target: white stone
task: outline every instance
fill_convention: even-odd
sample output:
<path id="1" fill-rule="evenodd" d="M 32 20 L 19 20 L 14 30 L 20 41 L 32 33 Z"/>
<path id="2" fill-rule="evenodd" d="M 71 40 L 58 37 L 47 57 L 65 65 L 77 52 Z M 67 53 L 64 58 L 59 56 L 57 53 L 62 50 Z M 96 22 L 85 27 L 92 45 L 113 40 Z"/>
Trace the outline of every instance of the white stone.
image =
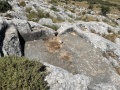
<path id="1" fill-rule="evenodd" d="M 52 65 L 45 63 L 43 63 L 47 66 L 47 70 L 51 73 L 48 75 L 47 75 L 45 80 L 47 81 L 49 86 L 50 86 L 50 90 L 87 90 L 88 85 L 90 84 L 91 78 L 83 74 L 78 74 L 74 75 L 63 69 L 58 67 L 56 67 Z"/>
<path id="2" fill-rule="evenodd" d="M 49 25 L 53 24 L 52 20 L 49 18 L 41 18 L 38 23 L 42 25 Z"/>

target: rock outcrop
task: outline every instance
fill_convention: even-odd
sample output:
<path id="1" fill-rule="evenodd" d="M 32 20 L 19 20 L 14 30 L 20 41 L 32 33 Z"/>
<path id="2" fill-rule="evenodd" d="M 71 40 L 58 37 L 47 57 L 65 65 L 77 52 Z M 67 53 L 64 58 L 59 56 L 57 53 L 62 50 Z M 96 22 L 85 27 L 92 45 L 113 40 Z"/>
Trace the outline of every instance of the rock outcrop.
<path id="1" fill-rule="evenodd" d="M 91 78 L 83 74 L 78 74 L 74 75 L 71 73 L 70 73 L 67 71 L 58 67 L 53 66 L 49 64 L 45 64 L 47 63 L 44 64 L 48 67 L 49 72 L 51 72 L 46 78 L 45 80 L 47 81 L 49 86 L 50 86 L 50 90 L 57 90 L 55 89 L 62 90 L 87 90 L 89 83 L 90 85 Z"/>
<path id="2" fill-rule="evenodd" d="M 47 75 L 45 80 L 48 82 L 48 86 L 50 86 L 50 90 L 109 90 L 119 90 L 120 88 L 120 31 L 120 23 L 118 20 L 114 20 L 115 25 L 109 25 L 105 22 L 102 21 L 106 19 L 111 19 L 104 16 L 99 15 L 95 15 L 96 12 L 90 11 L 89 15 L 87 8 L 81 8 L 74 5 L 70 5 L 64 4 L 63 6 L 51 4 L 51 3 L 44 0 L 12 0 L 8 2 L 13 6 L 13 11 L 9 11 L 1 14 L 4 16 L 0 18 L 0 57 L 11 55 L 24 56 L 30 59 L 36 59 L 43 63 L 47 68 L 49 74 Z M 86 12 L 85 17 L 91 16 L 98 19 L 96 21 L 82 21 L 82 12 Z M 119 22 L 117 26 L 115 22 Z M 65 0 L 62 1 L 65 2 Z"/>
<path id="3" fill-rule="evenodd" d="M 0 27 L 1 25 L 0 32 L 0 52 L 1 56 L 15 55 L 22 56 L 21 47 L 19 39 L 18 32 L 15 25 L 13 24 L 7 24 L 7 22 L 6 22 L 2 19 L 1 18 Z"/>
<path id="4" fill-rule="evenodd" d="M 5 37 L 3 43 L 3 48 L 2 48 L 4 56 L 11 55 L 15 55 L 22 56 L 21 47 L 19 39 L 18 33 L 15 26 L 16 25 L 10 24 L 6 30 L 5 35 Z"/>

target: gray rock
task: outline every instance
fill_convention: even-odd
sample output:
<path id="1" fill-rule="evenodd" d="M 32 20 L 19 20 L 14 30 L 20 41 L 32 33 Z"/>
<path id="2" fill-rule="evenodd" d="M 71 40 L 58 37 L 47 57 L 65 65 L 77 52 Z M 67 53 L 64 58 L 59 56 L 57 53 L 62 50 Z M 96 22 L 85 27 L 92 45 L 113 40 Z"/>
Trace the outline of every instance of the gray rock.
<path id="1" fill-rule="evenodd" d="M 64 22 L 66 23 L 62 23 L 60 28 L 59 28 L 57 32 L 59 33 L 59 35 L 63 34 L 67 32 L 73 31 L 77 33 L 78 35 L 82 37 L 88 41 L 90 41 L 95 47 L 96 48 L 100 48 L 102 52 L 103 51 L 111 51 L 118 56 L 119 59 L 120 56 L 120 46 L 102 37 L 97 35 L 98 34 L 92 33 L 91 33 L 88 31 L 86 31 L 90 29 L 89 28 L 85 31 L 82 30 L 80 26 L 82 24 L 80 23 L 85 23 L 83 22 L 79 22 L 72 24 L 74 23 L 70 23 Z M 107 27 L 108 27 L 106 23 L 105 26 L 103 25 L 105 28 L 100 30 L 102 30 L 105 31 L 100 33 L 104 33 L 107 32 Z M 96 27 L 100 27 L 98 26 L 93 26 Z M 95 29 L 98 30 L 98 28 Z M 94 21 L 93 23 L 95 23 Z M 97 22 L 96 23 L 97 25 Z"/>
<path id="2" fill-rule="evenodd" d="M 27 20 L 14 19 L 11 21 L 16 25 L 18 30 L 20 34 L 30 33 L 31 31 L 31 29 L 29 23 L 28 24 Z"/>
<path id="3" fill-rule="evenodd" d="M 4 19 L 0 17 L 0 32 L 4 31 L 3 30 L 3 27 L 4 29 L 7 25 L 7 24 L 4 20 Z"/>
<path id="4" fill-rule="evenodd" d="M 47 39 L 49 37 L 53 37 L 55 32 L 55 31 L 51 29 L 46 27 L 34 22 L 30 21 L 28 22 L 30 26 L 32 31 L 30 32 L 25 33 L 23 34 L 24 33 L 21 34 L 25 41 L 31 41 L 41 39 Z"/>
<path id="5" fill-rule="evenodd" d="M 49 18 L 44 18 L 40 19 L 38 23 L 42 25 L 51 25 L 53 23 L 51 19 Z"/>
<path id="6" fill-rule="evenodd" d="M 10 24 L 6 30 L 4 39 L 3 43 L 3 47 L 2 48 L 4 56 L 13 55 L 21 56 L 22 55 L 20 43 L 18 35 L 17 30 L 13 24 L 11 24 L 11 26 Z"/>
<path id="7" fill-rule="evenodd" d="M 45 62 L 46 67 L 47 65 L 47 69 L 50 73 L 51 74 L 47 75 L 45 80 L 47 81 L 49 86 L 50 86 L 50 90 L 88 90 L 87 88 L 90 83 L 91 80 L 92 79 L 87 76 L 83 74 L 78 74 L 74 75 L 63 69 L 58 67 L 52 66 L 54 65 L 46 64 Z"/>
<path id="8" fill-rule="evenodd" d="M 27 20 L 26 13 L 23 7 L 21 7 L 17 4 L 20 3 L 16 0 L 10 0 L 8 1 L 10 5 L 11 4 L 13 10 L 8 13 L 13 17 L 17 19 Z"/>
<path id="9" fill-rule="evenodd" d="M 74 32 L 67 32 L 67 33 L 60 35 L 56 37 L 50 38 L 48 40 L 44 40 L 40 39 L 40 40 L 26 42 L 25 47 L 25 56 L 29 58 L 30 59 L 37 59 L 43 62 L 46 62 L 53 65 L 57 66 L 66 70 L 71 73 L 76 74 L 85 73 L 90 77 L 94 79 L 91 82 L 91 84 L 94 84 L 102 82 L 112 82 L 112 81 L 116 82 L 117 81 L 113 79 L 117 77 L 112 77 L 111 70 L 114 71 L 114 69 L 111 64 L 106 63 L 107 59 L 104 57 L 103 56 L 102 51 L 97 48 L 96 48 L 88 42 L 82 37 L 81 37 Z M 72 79 L 70 80 L 72 80 L 70 83 L 74 80 Z M 115 83 L 118 84 L 119 84 L 119 82 Z M 113 63 L 116 64 L 116 63 L 117 62 Z M 38 54 L 35 54 L 36 53 Z"/>
<path id="10" fill-rule="evenodd" d="M 32 29 L 32 31 L 37 30 L 38 30 L 44 27 L 44 26 L 41 25 L 37 23 L 32 21 L 28 21 L 28 22 L 30 25 Z"/>
<path id="11" fill-rule="evenodd" d="M 42 29 L 39 31 L 35 31 L 30 33 L 22 34 L 23 39 L 26 41 L 32 41 L 42 39 L 47 39 L 54 36 L 54 34 L 55 33 L 51 32 L 52 31 L 48 29 L 44 30 Z"/>
<path id="12" fill-rule="evenodd" d="M 116 38 L 115 41 L 116 44 L 119 45 L 120 45 L 120 38 Z"/>
<path id="13" fill-rule="evenodd" d="M 93 85 L 90 89 L 89 87 L 89 90 L 117 90 L 115 86 L 113 84 L 107 83 L 102 83 L 100 84 Z"/>
<path id="14" fill-rule="evenodd" d="M 60 6 L 55 6 L 54 4 L 54 8 L 52 8 L 53 4 L 48 3 L 44 0 L 25 0 L 26 6 L 24 7 L 18 5 L 19 1 L 17 0 L 13 0 L 9 2 L 13 7 L 13 11 L 8 12 L 8 14 L 12 15 L 15 19 L 8 21 L 6 20 L 6 23 L 4 20 L 0 19 L 0 56 L 9 55 L 17 55 L 21 56 L 21 49 L 19 39 L 16 30 L 20 31 L 19 32 L 26 42 L 25 47 L 25 56 L 31 59 L 37 59 L 43 61 L 41 62 L 46 62 L 52 65 L 45 65 L 49 67 L 50 73 L 46 78 L 51 90 L 87 90 L 88 85 L 93 85 L 89 88 L 92 90 L 116 90 L 116 86 L 118 90 L 119 90 L 120 82 L 120 77 L 118 73 L 116 71 L 114 67 L 119 67 L 120 55 L 120 39 L 117 38 L 114 43 L 102 37 L 97 35 L 98 34 L 104 35 L 110 33 L 107 31 L 111 30 L 115 32 L 115 33 L 119 31 L 119 27 L 113 27 L 107 24 L 102 22 L 106 17 L 99 15 L 95 14 L 99 12 L 94 12 L 94 13 L 93 17 L 96 18 L 101 21 L 101 22 L 96 22 L 90 21 L 92 22 L 75 21 L 73 20 L 79 19 L 79 15 L 83 13 L 81 12 L 88 12 L 87 8 L 82 7 L 78 7 L 74 5 L 68 5 L 67 3 L 67 7 L 66 9 L 66 5 Z M 33 22 L 31 21 L 27 22 L 27 16 L 32 10 L 36 13 L 40 13 L 40 11 L 41 11 L 50 15 L 48 16 L 52 17 L 53 21 L 56 19 L 60 20 L 60 22 L 67 21 L 73 22 L 74 23 L 70 23 L 66 22 L 64 23 L 60 23 L 59 22 L 58 27 L 60 27 L 57 32 L 56 32 L 49 28 L 42 26 L 43 25 L 57 25 L 56 23 L 53 23 L 51 19 L 45 18 L 40 19 L 38 23 Z M 101 52 L 108 52 L 106 51 L 110 51 L 116 56 L 115 58 L 111 57 L 107 58 L 103 57 L 103 53 Z M 9 26 L 8 22 L 10 23 L 12 22 L 17 26 L 17 30 L 14 25 Z M 27 7 L 29 9 L 31 8 L 30 12 L 26 12 Z M 76 12 L 72 12 L 67 9 L 68 7 L 71 11 L 72 9 Z M 85 73 L 90 77 L 85 76 L 87 75 L 79 74 L 81 73 Z M 57 37 L 55 37 L 54 33 L 58 33 Z M 52 66 L 53 65 L 57 66 L 62 68 L 59 68 Z M 94 78 L 91 81 L 90 78 L 88 77 Z M 89 13 L 87 16 L 91 16 Z M 8 25 L 9 27 L 7 28 Z"/>

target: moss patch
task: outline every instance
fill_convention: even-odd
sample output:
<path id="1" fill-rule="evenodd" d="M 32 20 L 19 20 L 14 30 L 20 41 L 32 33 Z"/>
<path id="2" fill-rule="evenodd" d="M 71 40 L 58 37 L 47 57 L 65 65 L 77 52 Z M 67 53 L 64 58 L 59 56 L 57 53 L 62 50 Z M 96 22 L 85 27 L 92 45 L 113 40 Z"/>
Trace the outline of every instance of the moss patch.
<path id="1" fill-rule="evenodd" d="M 12 6 L 6 1 L 2 1 L 0 0 L 0 12 L 4 13 L 8 11 L 8 10 L 12 10 Z"/>

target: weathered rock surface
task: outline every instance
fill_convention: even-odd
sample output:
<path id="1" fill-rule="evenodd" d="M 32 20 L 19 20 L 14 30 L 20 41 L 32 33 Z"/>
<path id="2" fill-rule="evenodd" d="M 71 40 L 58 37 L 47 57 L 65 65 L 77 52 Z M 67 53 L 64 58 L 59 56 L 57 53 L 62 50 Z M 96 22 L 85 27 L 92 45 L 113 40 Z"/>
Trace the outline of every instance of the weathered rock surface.
<path id="1" fill-rule="evenodd" d="M 102 37 L 97 35 L 98 34 L 92 33 L 87 32 L 89 31 L 85 31 L 81 29 L 83 28 L 79 27 L 81 24 L 79 21 L 76 25 L 76 22 L 75 24 L 69 23 L 64 23 L 60 25 L 62 26 L 58 29 L 57 33 L 58 31 L 59 35 L 61 35 L 67 32 L 73 31 L 77 33 L 78 35 L 82 37 L 86 40 L 90 41 L 94 46 L 96 48 L 100 48 L 101 50 L 106 52 L 109 51 L 113 52 L 117 57 L 118 62 L 119 61 L 120 53 L 120 46 L 115 44 L 115 43 L 112 42 Z M 108 30 L 103 30 L 106 31 Z M 87 28 L 85 29 L 87 30 Z M 98 29 L 97 27 L 96 29 Z"/>
<path id="2" fill-rule="evenodd" d="M 93 86 L 91 86 L 93 87 L 88 89 L 90 90 L 117 90 L 115 86 L 109 83 L 100 83 L 102 84 L 97 84 Z"/>
<path id="3" fill-rule="evenodd" d="M 32 32 L 31 31 L 31 28 L 29 22 L 28 24 L 27 20 L 14 19 L 12 19 L 12 22 L 16 25 L 19 32 L 19 33 L 23 34 Z"/>
<path id="4" fill-rule="evenodd" d="M 18 31 L 24 40 L 28 42 L 25 43 L 24 55 L 29 58 L 32 59 L 37 59 L 43 62 L 46 62 L 64 69 L 68 71 L 69 72 L 64 72 L 64 70 L 61 71 L 62 75 L 63 76 L 59 75 L 59 69 L 58 71 L 54 69 L 53 70 L 53 75 L 51 70 L 51 74 L 46 78 L 51 88 L 49 89 L 53 90 L 58 89 L 64 90 L 62 89 L 69 90 L 79 90 L 77 89 L 87 90 L 89 86 L 91 86 L 90 88 L 94 89 L 98 88 L 99 86 L 94 87 L 94 85 L 98 84 L 99 83 L 111 83 L 115 86 L 109 88 L 113 88 L 113 90 L 116 88 L 120 88 L 119 85 L 120 81 L 120 77 L 117 72 L 114 66 L 119 66 L 119 46 L 95 34 L 91 33 L 88 31 L 83 31 L 78 22 L 74 24 L 70 23 L 62 23 L 61 26 L 57 32 L 56 32 L 51 29 L 45 27 L 34 22 L 30 22 L 24 23 L 22 29 L 21 26 L 21 21 L 20 23 L 19 21 L 20 25 L 15 22 L 17 26 L 18 30 Z M 2 48 L 1 48 L 3 55 L 17 55 L 21 56 L 23 52 L 21 52 L 20 41 L 19 42 L 20 37 L 18 37 L 17 30 L 14 25 L 9 24 L 9 25 L 7 23 L 7 19 L 4 23 L 9 26 L 5 30 L 6 30 L 3 35 L 4 35 L 4 38 Z M 102 53 L 108 51 L 112 50 L 117 56 L 117 58 L 105 58 Z M 5 26 L 4 27 L 2 23 L 1 25 L 1 29 L 2 31 Z M 103 88 L 106 88 L 104 85 L 99 88 L 105 89 Z M 66 78 L 63 82 L 61 78 Z M 58 33 L 57 37 L 54 33 Z M 87 78 L 90 76 L 91 80 Z M 84 75 L 80 73 L 85 73 L 85 75 Z M 79 80 L 77 82 L 77 80 L 79 76 Z M 14 21 L 14 20 L 9 21 L 12 22 Z M 27 29 L 29 31 L 24 31 Z M 58 78 L 55 76 L 59 76 L 59 77 Z M 84 83 L 81 82 L 86 82 Z"/>
<path id="5" fill-rule="evenodd" d="M 18 35 L 17 31 L 14 25 L 10 24 L 12 25 L 9 25 L 7 29 L 6 28 L 5 37 L 3 43 L 3 50 L 4 56 L 9 55 L 15 55 L 22 56 L 21 47 Z"/>
<path id="6" fill-rule="evenodd" d="M 120 45 L 120 38 L 116 38 L 115 41 L 116 44 L 119 45 Z"/>
<path id="7" fill-rule="evenodd" d="M 120 38 L 119 40 L 120 34 L 119 35 L 120 28 L 120 23 L 118 20 L 118 26 L 114 27 L 103 22 L 103 20 L 108 18 L 100 15 L 96 15 L 95 16 L 96 12 L 90 12 L 94 15 L 87 14 L 85 15 L 94 17 L 99 20 L 97 21 L 86 22 L 82 21 L 75 21 L 81 17 L 81 16 L 83 11 L 87 13 L 89 11 L 85 8 L 78 7 L 74 5 L 67 5 L 59 6 L 48 3 L 44 0 L 12 0 L 8 2 L 13 6 L 13 11 L 9 11 L 5 14 L 3 14 L 4 18 L 2 19 L 0 17 L 0 56 L 11 55 L 16 55 L 20 56 L 23 55 L 31 59 L 37 59 L 43 62 L 46 62 L 50 64 L 44 64 L 48 67 L 47 70 L 51 73 L 45 78 L 51 90 L 109 90 L 119 90 L 120 88 Z M 111 41 L 106 39 L 101 35 L 112 35 L 112 34 L 116 36 L 115 42 L 111 42 Z M 58 30 L 56 31 L 53 30 L 55 27 L 50 28 L 49 26 L 53 25 L 57 26 Z M 65 10 L 68 8 L 73 9 L 73 13 L 71 10 Z M 26 5 L 20 5 L 20 2 L 24 3 Z M 36 22 L 26 20 L 36 20 Z M 37 15 L 41 15 L 40 17 Z"/>
<path id="8" fill-rule="evenodd" d="M 55 89 L 60 90 L 89 90 L 87 89 L 89 84 L 90 84 L 91 78 L 83 74 L 78 74 L 74 75 L 71 73 L 70 73 L 67 71 L 58 67 L 53 66 L 49 64 L 45 64 L 47 63 L 44 64 L 49 68 L 46 68 L 50 71 L 48 72 L 51 72 L 48 76 L 47 75 L 45 80 L 48 82 L 49 87 L 50 85 L 50 90 L 57 90 Z"/>
<path id="9" fill-rule="evenodd" d="M 5 22 L 2 18 L 0 22 L 0 28 L 1 26 L 0 31 L 0 52 L 1 56 L 14 55 L 22 56 L 20 55 L 22 55 L 20 43 L 18 33 L 16 28 L 14 24 L 12 24 L 8 25 L 7 22 Z"/>
<path id="10" fill-rule="evenodd" d="M 49 18 L 44 18 L 40 19 L 38 23 L 42 25 L 51 25 L 53 23 L 51 19 Z"/>
<path id="11" fill-rule="evenodd" d="M 86 40 L 76 34 L 75 32 L 68 32 L 68 33 L 58 36 L 60 37 L 55 37 L 48 40 L 40 40 L 27 42 L 25 48 L 25 56 L 31 59 L 38 59 L 43 62 L 47 62 L 48 63 L 62 68 L 74 74 L 86 73 L 86 75 L 90 76 L 93 80 L 89 83 L 92 85 L 98 83 L 105 83 L 114 82 L 117 80 L 113 80 L 113 77 L 111 73 L 111 70 L 114 71 L 115 74 L 116 72 L 113 67 L 113 66 L 108 63 L 107 64 L 107 60 L 104 56 L 103 58 L 102 52 L 98 49 L 95 49 L 93 45 L 90 44 L 90 42 L 84 41 Z M 117 85 L 118 83 L 118 82 L 114 84 Z M 33 54 L 36 53 L 37 51 L 37 54 Z M 73 90 L 72 88 L 71 90 Z M 75 90 L 77 90 L 76 88 Z M 119 78 L 120 80 L 120 77 Z"/>
<path id="12" fill-rule="evenodd" d="M 52 29 L 44 27 L 42 27 L 36 26 L 38 27 L 34 26 L 36 27 L 32 28 L 32 31 L 28 33 L 21 34 L 21 35 L 25 41 L 30 41 L 42 39 L 47 39 L 56 35 L 54 33 L 56 32 L 52 30 Z"/>

